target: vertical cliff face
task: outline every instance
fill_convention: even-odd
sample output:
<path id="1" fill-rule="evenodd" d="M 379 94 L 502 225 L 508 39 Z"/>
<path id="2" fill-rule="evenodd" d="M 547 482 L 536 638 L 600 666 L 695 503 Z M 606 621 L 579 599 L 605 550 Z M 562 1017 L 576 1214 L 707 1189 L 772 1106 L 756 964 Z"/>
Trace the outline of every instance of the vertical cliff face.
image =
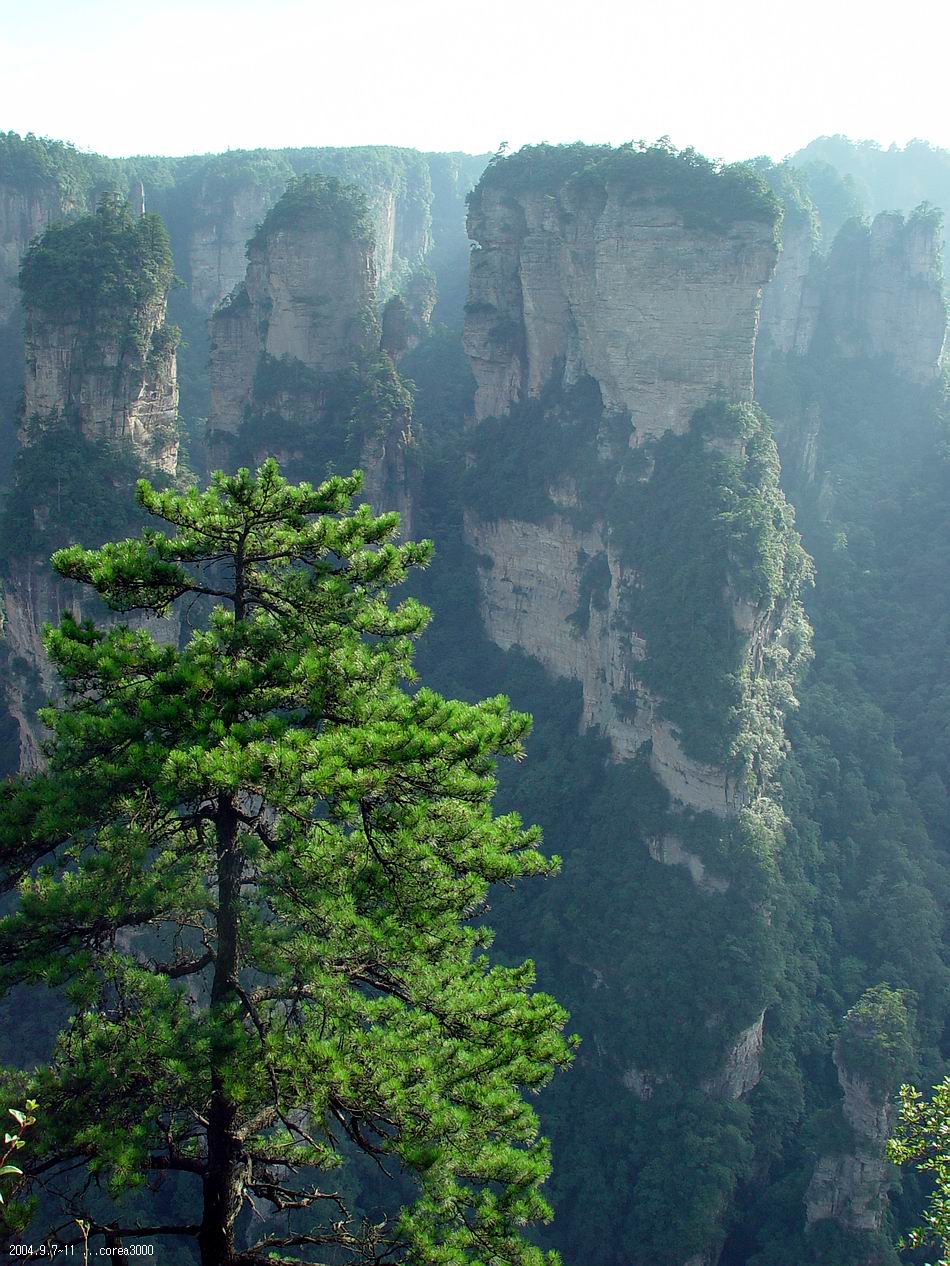
<path id="1" fill-rule="evenodd" d="M 366 466 L 368 492 L 393 495 L 402 482 L 403 450 L 408 440 L 410 400 L 396 373 L 392 357 L 380 350 L 380 331 L 376 315 L 377 274 L 371 221 L 363 194 L 333 177 L 315 176 L 294 181 L 249 243 L 246 278 L 213 315 L 211 368 L 212 438 L 217 460 L 228 467 L 272 454 L 299 476 L 319 480 L 331 460 L 339 467 Z M 408 509 L 404 492 L 395 508 Z"/>
<path id="2" fill-rule="evenodd" d="M 468 230 L 475 242 L 464 343 L 477 381 L 476 418 L 502 414 L 523 395 L 536 395 L 560 365 L 566 383 L 590 374 L 599 383 L 606 407 L 630 411 L 634 440 L 687 430 L 691 415 L 717 391 L 730 402 L 752 399 L 752 355 L 761 292 L 775 265 L 776 251 L 772 222 L 760 216 L 703 225 L 690 210 L 687 191 L 672 189 L 657 163 L 631 153 L 627 162 L 606 160 L 602 175 L 521 187 L 503 175 L 505 163 L 481 183 L 472 203 Z"/>
<path id="3" fill-rule="evenodd" d="M 849 1150 L 825 1154 L 820 1158 L 808 1189 L 806 1201 L 806 1219 L 809 1227 L 824 1220 L 831 1220 L 852 1231 L 879 1231 L 885 1210 L 886 1173 L 885 1146 L 890 1136 L 893 1122 L 891 1103 L 863 1078 L 852 1076 L 838 1063 L 838 1075 L 843 1094 L 842 1115 L 854 1136 Z"/>
<path id="4" fill-rule="evenodd" d="M 786 210 L 781 251 L 773 278 L 764 290 L 757 351 L 766 354 L 804 354 L 809 350 L 818 318 L 821 300 L 819 259 L 813 225 L 806 216 L 791 219 Z"/>
<path id="5" fill-rule="evenodd" d="M 212 431 L 236 433 L 251 401 L 254 379 L 262 358 L 293 360 L 313 374 L 333 374 L 372 349 L 378 338 L 374 310 L 377 279 L 374 248 L 363 208 L 354 195 L 333 178 L 304 180 L 273 210 L 249 244 L 245 279 L 212 319 Z"/>
<path id="6" fill-rule="evenodd" d="M 575 858 L 574 880 L 600 893 L 604 904 L 575 944 L 565 929 L 560 949 L 584 964 L 606 999 L 627 1000 L 630 1015 L 606 1028 L 590 1013 L 604 1075 L 615 1078 L 618 1109 L 675 1136 L 680 1103 L 721 1122 L 759 1082 L 771 989 L 771 874 L 782 818 L 770 796 L 783 745 L 782 720 L 807 635 L 796 594 L 807 567 L 778 485 L 778 462 L 767 421 L 751 404 L 755 337 L 762 291 L 775 265 L 777 204 L 755 177 L 662 150 L 540 149 L 493 164 L 474 193 L 469 224 L 476 242 L 464 340 L 477 386 L 465 531 L 477 565 L 482 619 L 490 638 L 504 649 L 519 648 L 582 688 L 581 727 L 608 739 L 619 787 L 634 787 L 617 817 L 614 858 Z M 700 1192 L 675 1158 L 665 1172 L 680 1263 L 716 1261 L 732 1190 L 727 1180 Z M 653 920 L 632 909 L 599 871 L 603 863 L 623 874 L 632 849 L 641 849 L 657 908 Z M 719 975 L 741 939 L 758 965 L 739 991 Z M 655 1160 L 631 1171 L 630 1205 L 648 1200 Z M 687 1000 L 671 968 L 671 952 L 695 961 L 694 990 Z M 656 1260 L 645 1238 L 629 1260 Z"/>
<path id="7" fill-rule="evenodd" d="M 132 527 L 134 483 L 139 474 L 173 476 L 177 461 L 176 331 L 165 324 L 165 305 L 173 271 L 167 234 L 157 217 L 137 217 L 118 199 L 108 198 L 93 215 L 49 228 L 26 253 L 20 277 L 25 315 L 25 414 L 14 482 L 3 514 L 3 652 L 7 669 L 7 705 L 18 727 L 21 769 L 39 764 L 41 733 L 35 710 L 56 686 L 42 648 L 43 624 L 57 621 L 64 610 L 77 610 L 78 595 L 54 577 L 47 562 L 53 549 L 75 540 L 94 545 L 109 536 L 122 536 Z M 172 624 L 153 621 L 159 636 L 176 636 Z"/>
<path id="8" fill-rule="evenodd" d="M 366 212 L 375 244 L 375 261 L 382 292 L 400 289 L 410 271 L 424 261 L 432 245 L 432 191 L 426 157 L 410 150 L 376 149 L 263 151 L 215 156 L 178 188 L 162 196 L 171 214 L 180 220 L 183 237 L 175 249 L 182 255 L 190 281 L 191 301 L 202 312 L 209 313 L 245 279 L 247 243 L 293 178 L 308 175 L 330 176 L 360 186 L 366 199 Z"/>

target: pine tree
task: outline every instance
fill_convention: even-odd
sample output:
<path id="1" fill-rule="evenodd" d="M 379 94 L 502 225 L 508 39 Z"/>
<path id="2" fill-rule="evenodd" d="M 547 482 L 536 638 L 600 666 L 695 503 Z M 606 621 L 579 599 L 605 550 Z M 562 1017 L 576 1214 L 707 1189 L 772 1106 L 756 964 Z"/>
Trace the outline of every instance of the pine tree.
<path id="1" fill-rule="evenodd" d="M 530 720 L 498 697 L 472 706 L 412 687 L 411 644 L 429 616 L 413 599 L 391 606 L 386 591 L 430 557 L 430 544 L 394 544 L 399 516 L 349 508 L 359 476 L 291 487 L 271 460 L 255 474 L 216 475 L 208 491 L 160 492 L 140 482 L 138 502 L 170 528 L 91 551 L 73 545 L 53 556 L 57 572 L 93 588 L 116 611 L 160 614 L 210 604 L 210 616 L 181 649 L 157 643 L 141 625 L 99 628 L 66 615 L 45 643 L 63 683 L 63 701 L 46 711 L 48 770 L 1 788 L 0 856 L 7 886 L 19 885 L 18 908 L 0 921 L 0 985 L 40 984 L 65 990 L 75 1012 L 46 1066 L 6 1087 L 41 1103 L 28 1173 L 91 1170 L 113 1195 L 139 1185 L 138 1209 L 157 1177 L 173 1170 L 197 1217 L 129 1224 L 97 1214 L 74 1181 L 68 1219 L 88 1223 L 92 1238 L 194 1236 L 203 1266 L 310 1260 L 536 1264 L 556 1260 L 525 1241 L 523 1227 L 551 1215 L 540 1189 L 550 1159 L 523 1091 L 537 1089 L 571 1059 L 562 1009 L 532 988 L 533 968 L 489 963 L 490 934 L 479 920 L 490 885 L 555 869 L 538 851 L 538 832 L 491 811 L 496 756 L 519 757 Z M 414 1186 L 391 1217 L 369 1217 L 353 1203 L 348 1172 L 361 1156 Z M 267 1215 L 258 1242 L 245 1248 L 250 1208 Z"/>

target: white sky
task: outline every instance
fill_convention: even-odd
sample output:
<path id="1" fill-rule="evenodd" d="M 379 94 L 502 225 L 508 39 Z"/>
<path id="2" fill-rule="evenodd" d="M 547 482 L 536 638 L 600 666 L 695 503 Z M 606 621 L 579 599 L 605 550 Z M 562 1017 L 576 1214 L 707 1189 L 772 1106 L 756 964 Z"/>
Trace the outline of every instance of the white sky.
<path id="1" fill-rule="evenodd" d="M 381 143 L 477 153 L 530 142 L 652 140 L 667 133 L 674 143 L 730 160 L 762 153 L 780 157 L 820 134 L 839 132 L 888 144 L 919 137 L 950 148 L 950 5 L 941 0 L 905 0 L 901 5 L 840 0 L 659 0 L 610 4 L 604 0 L 274 0 L 0 0 L 0 130 L 31 131 L 110 155 L 196 153 L 238 148 Z"/>

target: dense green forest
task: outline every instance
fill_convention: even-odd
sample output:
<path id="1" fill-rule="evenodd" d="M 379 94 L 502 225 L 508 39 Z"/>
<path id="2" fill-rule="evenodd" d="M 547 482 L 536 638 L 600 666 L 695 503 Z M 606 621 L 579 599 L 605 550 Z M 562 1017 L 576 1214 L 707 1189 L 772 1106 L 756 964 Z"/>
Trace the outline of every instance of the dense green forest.
<path id="1" fill-rule="evenodd" d="M 185 338 L 178 355 L 185 459 L 171 482 L 184 487 L 207 468 L 207 317 L 191 302 L 190 245 L 215 201 L 252 187 L 272 198 L 257 239 L 331 219 L 362 241 L 377 232 L 373 190 L 393 190 L 423 247 L 397 246 L 376 297 L 406 296 L 423 263 L 434 273 L 438 304 L 420 339 L 396 358 L 374 348 L 333 373 L 270 353 L 258 361 L 233 457 L 247 465 L 278 451 L 290 478 L 315 480 L 359 466 L 371 443 L 400 442 L 413 538 L 435 541 L 434 560 L 407 588 L 434 612 L 414 655 L 424 685 L 468 704 L 500 693 L 535 719 L 523 762 L 501 764 L 495 810 L 543 828 L 545 852 L 564 858 L 559 876 L 497 889 L 476 917 L 496 930 L 492 959 L 506 973 L 534 959 L 539 987 L 564 1006 L 581 1041 L 574 1065 L 536 1100 L 554 1162 L 545 1190 L 557 1216 L 530 1235 L 569 1266 L 884 1266 L 931 1261 L 925 1249 L 897 1253 L 897 1238 L 919 1222 L 927 1185 L 915 1174 L 888 1169 L 884 1219 L 863 1225 L 820 1213 L 819 1174 L 838 1182 L 864 1146 L 845 1109 L 855 1084 L 879 1107 L 908 1079 L 926 1089 L 945 1076 L 950 1043 L 946 918 L 950 901 L 949 670 L 950 452 L 947 378 L 911 383 L 892 358 L 852 355 L 820 318 L 806 350 L 760 354 L 753 402 L 713 396 L 681 429 L 634 445 L 630 411 L 610 405 L 591 371 L 570 377 L 561 358 L 538 390 L 472 427 L 476 381 L 460 340 L 470 252 L 462 230 L 464 192 L 486 160 L 390 149 L 259 151 L 201 158 L 106 160 L 10 133 L 0 141 L 0 181 L 56 195 L 67 226 L 49 229 L 23 266 L 23 295 L 53 316 L 71 286 L 92 311 L 110 286 L 130 303 L 171 283 L 169 258 L 152 259 L 146 229 L 114 245 L 122 265 L 111 272 L 86 258 L 100 194 L 143 182 L 148 210 L 163 216 L 183 286 L 170 292 L 169 315 Z M 494 160 L 469 201 L 474 214 L 497 204 L 514 239 L 531 197 L 585 208 L 648 202 L 659 187 L 689 234 L 806 230 L 815 294 L 852 284 L 847 243 L 867 237 L 860 218 L 882 209 L 950 206 L 946 153 L 917 142 L 894 153 L 824 137 L 783 165 L 761 160 L 725 167 L 668 146 L 534 146 Z M 733 800 L 729 813 L 682 806 L 662 781 L 650 742 L 618 760 L 610 732 L 590 721 L 581 681 L 556 675 L 516 643 L 503 650 L 484 624 L 486 579 L 500 564 L 471 545 L 471 519 L 489 526 L 606 543 L 576 556 L 577 596 L 563 635 L 572 647 L 610 636 L 637 672 L 609 701 L 620 724 L 669 726 L 687 763 L 725 771 Z M 4 582 L 15 606 L 23 569 L 74 538 L 87 547 L 140 530 L 130 488 L 148 466 L 140 448 L 97 446 L 73 430 L 30 436 L 10 469 L 0 534 Z M 31 1016 L 19 1045 L 8 1000 L 0 1052 L 6 1062 L 40 1060 L 61 1019 L 60 1005 L 17 991 L 11 1004 Z M 351 1209 L 370 1218 L 408 1198 L 368 1170 L 353 1181 Z M 14 317 L 0 337 L 0 408 L 13 428 L 20 331 Z M 499 340 L 530 356 L 523 314 L 498 313 Z M 187 1218 L 187 1194 L 174 1182 L 161 1192 L 162 1217 Z M 36 668 L 7 654 L 7 672 L 41 702 Z M 118 1205 L 130 1220 L 149 1216 L 143 1186 Z M 745 1041 L 757 1072 L 731 1091 Z M 15 727 L 4 729 L 7 770 L 17 761 Z M 659 865 L 672 839 L 687 863 Z M 167 1260 L 195 1261 L 184 1241 Z"/>

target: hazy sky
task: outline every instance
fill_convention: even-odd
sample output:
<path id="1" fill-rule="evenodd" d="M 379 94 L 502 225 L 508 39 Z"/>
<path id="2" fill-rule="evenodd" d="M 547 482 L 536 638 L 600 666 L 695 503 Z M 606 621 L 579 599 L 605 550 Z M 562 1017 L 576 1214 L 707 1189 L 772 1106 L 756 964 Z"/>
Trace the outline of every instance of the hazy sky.
<path id="1" fill-rule="evenodd" d="M 938 0 L 906 0 L 898 6 L 843 0 L 658 0 L 606 3 L 602 0 L 465 0 L 0 0 L 0 130 L 31 131 L 114 156 L 138 153 L 184 154 L 238 148 L 386 143 L 436 150 L 490 151 L 501 142 L 652 140 L 667 133 L 675 143 L 731 160 L 760 153 L 781 157 L 819 134 L 839 132 L 888 144 L 919 137 L 950 147 L 950 100 L 947 95 L 950 6 Z"/>

